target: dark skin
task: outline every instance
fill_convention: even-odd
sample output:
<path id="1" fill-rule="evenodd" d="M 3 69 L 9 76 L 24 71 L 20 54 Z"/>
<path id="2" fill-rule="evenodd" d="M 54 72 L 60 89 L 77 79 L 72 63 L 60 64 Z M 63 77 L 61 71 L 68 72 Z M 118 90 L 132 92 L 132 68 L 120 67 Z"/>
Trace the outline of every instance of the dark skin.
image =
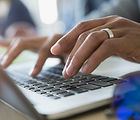
<path id="1" fill-rule="evenodd" d="M 140 63 L 140 24 L 130 20 L 117 16 L 110 16 L 104 18 L 93 20 L 83 22 L 79 24 L 74 28 L 67 34 L 62 38 L 52 47 L 51 51 L 54 55 L 58 55 L 62 53 L 63 53 L 69 49 L 72 49 L 71 53 L 70 53 L 64 69 L 63 74 L 65 78 L 70 78 L 77 74 L 81 67 L 84 74 L 88 74 L 90 73 L 97 68 L 98 65 L 107 58 L 113 55 L 119 56 L 127 60 L 135 62 Z M 107 28 L 111 29 L 114 34 L 115 37 L 111 39 L 108 39 L 108 36 L 106 32 L 101 30 L 101 29 L 105 29 L 103 28 Z"/>
<path id="2" fill-rule="evenodd" d="M 84 74 L 88 74 L 95 70 L 98 65 L 107 58 L 114 55 L 119 56 L 127 60 L 135 62 L 140 63 L 140 24 L 131 20 L 117 16 L 110 16 L 108 17 L 92 20 L 82 22 L 76 26 L 69 32 L 65 35 L 60 35 L 56 36 L 56 35 L 51 38 L 47 38 L 41 43 L 41 38 L 37 38 L 33 39 L 37 42 L 30 42 L 30 43 L 24 40 L 22 40 L 22 45 L 20 42 L 16 42 L 16 40 L 14 44 L 12 44 L 9 46 L 7 51 L 1 59 L 1 61 L 5 62 L 0 62 L 5 68 L 9 66 L 11 63 L 16 57 L 18 55 L 25 49 L 31 49 L 35 47 L 35 48 L 39 50 L 39 56 L 35 66 L 32 72 L 31 71 L 31 76 L 36 76 L 41 70 L 47 58 L 54 55 L 54 56 L 63 55 L 64 57 L 68 56 L 68 58 L 63 71 L 63 76 L 66 78 L 70 78 L 77 74 L 82 67 L 82 71 Z M 101 29 L 105 29 L 103 28 L 107 28 L 111 29 L 114 34 L 114 38 L 110 39 L 109 39 L 107 34 L 106 32 L 101 30 Z M 24 47 L 27 46 L 29 47 Z"/>

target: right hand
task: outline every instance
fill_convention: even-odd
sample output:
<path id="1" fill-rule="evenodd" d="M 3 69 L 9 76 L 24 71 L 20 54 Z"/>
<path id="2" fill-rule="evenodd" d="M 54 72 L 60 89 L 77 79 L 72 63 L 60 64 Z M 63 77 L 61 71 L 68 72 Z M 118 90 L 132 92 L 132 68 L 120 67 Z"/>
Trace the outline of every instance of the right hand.
<path id="1" fill-rule="evenodd" d="M 54 57 L 54 55 L 51 54 L 50 49 L 63 35 L 59 34 L 58 34 L 54 35 L 54 36 L 50 38 L 46 37 L 36 38 L 16 39 L 12 40 L 9 44 L 8 42 L 7 45 L 8 49 L 7 50 L 4 54 L 0 59 L 0 64 L 5 68 L 7 68 L 19 54 L 23 51 L 27 49 L 32 50 L 37 50 L 39 53 L 39 55 L 36 63 L 31 73 L 29 74 L 33 77 L 35 77 L 41 70 L 45 62 L 48 57 Z M 55 56 L 57 57 L 62 58 L 61 56 Z M 3 45 L 1 41 L 0 44 L 1 45 Z"/>

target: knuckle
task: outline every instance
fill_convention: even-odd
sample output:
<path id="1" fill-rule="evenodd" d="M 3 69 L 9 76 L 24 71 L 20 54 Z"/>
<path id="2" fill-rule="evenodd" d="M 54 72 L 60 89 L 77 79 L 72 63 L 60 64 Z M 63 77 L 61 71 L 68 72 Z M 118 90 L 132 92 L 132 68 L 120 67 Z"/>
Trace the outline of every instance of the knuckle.
<path id="1" fill-rule="evenodd" d="M 100 39 L 98 35 L 99 34 L 96 34 L 95 32 L 90 34 L 88 39 L 99 41 Z"/>
<path id="2" fill-rule="evenodd" d="M 107 17 L 110 18 L 109 21 L 112 20 L 120 18 L 120 16 L 116 15 L 112 15 Z"/>
<path id="3" fill-rule="evenodd" d="M 117 21 L 115 21 L 119 24 L 125 23 L 126 21 L 127 20 L 121 17 L 117 18 Z"/>
<path id="4" fill-rule="evenodd" d="M 76 27 L 78 30 L 84 31 L 88 24 L 87 21 L 83 21 L 79 23 Z"/>
<path id="5" fill-rule="evenodd" d="M 123 24 L 123 25 L 127 23 L 127 19 L 124 18 L 119 16 L 119 17 L 116 18 L 114 22 L 116 23 L 114 24 L 121 25 Z"/>
<path id="6" fill-rule="evenodd" d="M 115 15 L 110 16 L 113 18 L 119 18 L 121 16 Z"/>
<path id="7" fill-rule="evenodd" d="M 78 38 L 78 40 L 76 41 L 83 42 L 85 40 L 88 35 L 87 33 L 82 33 Z"/>

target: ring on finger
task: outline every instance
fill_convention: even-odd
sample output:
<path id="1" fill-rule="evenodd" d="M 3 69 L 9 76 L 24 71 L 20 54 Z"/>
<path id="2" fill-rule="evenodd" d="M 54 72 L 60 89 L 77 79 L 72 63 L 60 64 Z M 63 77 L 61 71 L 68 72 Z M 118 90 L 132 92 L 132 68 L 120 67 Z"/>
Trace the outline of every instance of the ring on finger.
<path id="1" fill-rule="evenodd" d="M 108 28 L 103 28 L 105 29 L 101 29 L 101 31 L 105 31 L 107 34 L 109 39 L 114 38 L 114 34 L 113 34 L 112 30 L 111 30 Z"/>

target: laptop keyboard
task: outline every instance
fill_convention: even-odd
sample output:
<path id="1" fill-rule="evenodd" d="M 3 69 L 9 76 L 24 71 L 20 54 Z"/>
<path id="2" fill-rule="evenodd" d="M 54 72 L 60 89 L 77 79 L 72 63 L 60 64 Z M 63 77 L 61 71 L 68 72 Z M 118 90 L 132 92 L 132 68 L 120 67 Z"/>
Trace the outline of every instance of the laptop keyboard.
<path id="1" fill-rule="evenodd" d="M 63 97 L 66 97 L 82 93 L 99 89 L 103 87 L 106 87 L 111 86 L 114 84 L 120 83 L 121 82 L 120 79 L 103 76 L 97 75 L 91 75 L 93 74 L 87 75 L 83 75 L 83 74 L 79 72 L 77 75 L 70 79 L 64 79 L 64 77 L 62 75 L 63 65 L 58 65 L 56 66 L 42 71 L 37 77 L 33 78 L 25 74 L 18 72 L 9 73 L 9 75 L 13 78 L 17 85 L 18 85 L 32 91 L 47 97 L 49 97 L 53 99 L 59 99 Z"/>

